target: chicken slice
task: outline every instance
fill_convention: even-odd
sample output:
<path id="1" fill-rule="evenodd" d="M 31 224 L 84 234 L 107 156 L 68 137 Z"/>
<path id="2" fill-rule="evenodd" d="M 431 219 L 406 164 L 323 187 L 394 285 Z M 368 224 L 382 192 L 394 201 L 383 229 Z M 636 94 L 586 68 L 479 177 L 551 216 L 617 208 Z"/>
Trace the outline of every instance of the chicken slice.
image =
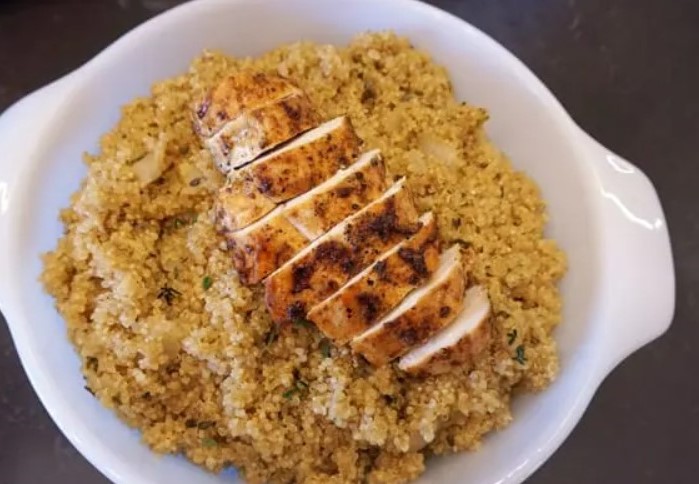
<path id="1" fill-rule="evenodd" d="M 294 199 L 288 203 L 284 211 L 287 218 L 298 230 L 311 240 L 319 237 L 348 216 L 380 197 L 386 189 L 386 170 L 379 150 L 373 150 L 361 156 L 357 162 L 348 168 L 339 171 L 333 176 L 310 191 Z"/>
<path id="2" fill-rule="evenodd" d="M 338 170 L 352 164 L 359 153 L 362 142 L 357 136 L 349 118 L 345 116 L 340 116 L 324 123 L 317 127 L 306 132 L 287 144 L 242 168 L 237 175 L 251 183 L 265 196 L 276 203 L 280 203 L 302 194 L 330 177 Z"/>
<path id="3" fill-rule="evenodd" d="M 424 282 L 438 266 L 439 260 L 438 236 L 436 221 L 432 213 L 426 213 L 420 219 L 420 229 L 414 235 L 395 246 L 381 256 L 378 260 L 358 274 L 333 295 L 311 309 L 307 317 L 327 336 L 332 339 L 339 345 L 344 344 L 367 329 L 399 303 L 408 293 Z"/>
<path id="4" fill-rule="evenodd" d="M 370 264 L 385 251 L 418 230 L 418 215 L 410 192 L 403 178 L 390 187 L 381 197 L 341 222 L 300 252 L 283 266 L 269 276 L 265 282 L 265 300 L 273 321 L 280 322 L 305 318 L 307 310 L 335 292 L 353 276 Z"/>
<path id="5" fill-rule="evenodd" d="M 242 282 L 249 285 L 257 283 L 292 257 L 310 242 L 307 238 L 296 229 L 284 216 L 283 207 L 279 206 L 268 214 L 256 222 L 238 231 L 230 232 L 226 235 L 229 250 L 232 252 L 234 265 Z"/>
<path id="6" fill-rule="evenodd" d="M 351 341 L 352 349 L 363 356 L 375 366 L 381 366 L 409 351 L 412 347 L 424 341 L 453 321 L 462 308 L 467 276 L 464 257 L 460 246 L 455 245 L 440 256 L 439 266 L 430 279 L 427 284 L 412 292 L 394 309 L 374 326 Z"/>
<path id="7" fill-rule="evenodd" d="M 227 77 L 211 89 L 207 95 L 193 107 L 194 115 L 193 119 L 196 131 L 204 138 L 209 138 L 218 132 L 229 122 L 237 118 L 244 112 L 250 111 L 278 101 L 284 98 L 302 93 L 301 89 L 288 79 L 276 75 L 272 75 L 259 72 L 243 71 Z"/>
<path id="8" fill-rule="evenodd" d="M 286 204 L 281 204 L 260 219 L 244 228 L 234 231 L 223 228 L 229 242 L 229 248 L 233 251 L 235 265 L 243 282 L 253 284 L 258 282 L 276 269 L 312 240 L 318 237 L 351 214 L 381 196 L 385 189 L 385 167 L 377 149 L 351 167 L 340 171 L 333 177 L 300 197 L 294 199 Z M 223 214 L 219 214 L 220 222 L 227 227 L 228 220 L 240 214 L 232 210 L 221 209 Z M 224 202 L 233 200 L 236 194 L 226 194 Z M 245 195 L 237 194 L 239 198 Z"/>
<path id="9" fill-rule="evenodd" d="M 413 349 L 402 357 L 398 364 L 399 368 L 414 375 L 424 376 L 445 373 L 458 366 L 471 363 L 489 345 L 491 336 L 491 326 L 489 322 L 490 304 L 486 289 L 481 286 L 474 286 L 466 291 L 463 310 L 452 323 L 429 339 L 423 344 Z"/>
<path id="10" fill-rule="evenodd" d="M 219 226 L 225 233 L 233 232 L 247 226 L 272 211 L 277 205 L 261 193 L 251 183 L 245 183 L 241 178 L 229 178 L 224 186 L 219 190 L 215 204 L 216 219 Z"/>
<path id="11" fill-rule="evenodd" d="M 234 231 L 246 226 L 268 213 L 278 204 L 306 192 L 333 175 L 338 170 L 353 163 L 358 152 L 361 142 L 357 137 L 348 118 L 341 116 L 325 123 L 303 134 L 278 149 L 231 173 L 229 179 L 218 195 L 218 220 L 225 230 Z"/>
<path id="12" fill-rule="evenodd" d="M 224 174 L 253 160 L 263 153 L 316 126 L 319 122 L 319 118 L 305 93 L 299 92 L 252 110 L 244 111 L 237 117 L 229 122 L 215 134 L 203 142 L 211 152 L 218 167 Z"/>

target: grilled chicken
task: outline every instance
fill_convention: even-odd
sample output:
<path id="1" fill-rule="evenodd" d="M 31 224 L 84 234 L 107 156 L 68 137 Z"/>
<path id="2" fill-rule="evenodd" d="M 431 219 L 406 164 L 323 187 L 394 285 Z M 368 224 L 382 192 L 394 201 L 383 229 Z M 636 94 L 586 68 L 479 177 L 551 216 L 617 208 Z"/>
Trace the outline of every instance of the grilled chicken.
<path id="1" fill-rule="evenodd" d="M 284 77 L 257 72 L 241 71 L 226 78 L 209 91 L 202 101 L 194 105 L 194 127 L 203 138 L 208 138 L 215 134 L 229 122 L 237 118 L 241 113 L 253 110 L 282 99 L 302 92 L 294 83 Z"/>
<path id="2" fill-rule="evenodd" d="M 457 244 L 441 255 L 438 267 L 427 284 L 412 292 L 394 309 L 373 327 L 351 341 L 352 350 L 362 355 L 375 366 L 381 366 L 409 351 L 412 347 L 424 341 L 453 321 L 462 308 L 467 276 L 464 257 L 460 247 Z"/>
<path id="3" fill-rule="evenodd" d="M 474 286 L 466 291 L 464 302 L 464 308 L 451 325 L 443 329 L 423 344 L 413 349 L 401 358 L 398 365 L 402 370 L 415 375 L 441 374 L 449 371 L 458 366 L 470 363 L 490 344 L 491 328 L 489 323 L 490 305 L 486 290 L 481 286 Z"/>
<path id="4" fill-rule="evenodd" d="M 224 127 L 217 133 L 204 142 L 211 152 L 217 165 L 222 172 L 227 173 L 232 169 L 239 167 L 256 158 L 263 153 L 317 125 L 319 119 L 306 95 L 302 93 L 292 95 L 278 101 L 248 112 L 243 113 Z"/>
<path id="5" fill-rule="evenodd" d="M 284 207 L 280 206 L 256 222 L 240 230 L 227 234 L 228 248 L 232 251 L 234 264 L 241 280 L 245 284 L 254 284 L 259 282 L 308 244 L 309 240 L 294 227 L 286 218 L 283 213 Z"/>
<path id="6" fill-rule="evenodd" d="M 323 235 L 268 277 L 265 283 L 265 296 L 267 307 L 274 321 L 282 322 L 306 317 L 306 311 L 336 291 L 352 277 L 374 261 L 382 253 L 408 236 L 414 234 L 418 228 L 418 215 L 411 195 L 405 184 L 405 179 L 401 179 L 376 200 L 334 227 Z"/>
<path id="7" fill-rule="evenodd" d="M 256 221 L 273 210 L 277 205 L 258 191 L 252 184 L 244 182 L 241 178 L 231 177 L 219 191 L 216 201 L 216 216 L 219 226 L 224 233 L 234 232 Z"/>
<path id="8" fill-rule="evenodd" d="M 257 283 L 289 259 L 303 247 L 354 212 L 381 196 L 385 189 L 385 169 L 378 151 L 373 151 L 349 168 L 340 171 L 333 177 L 305 194 L 277 207 L 268 214 L 252 224 L 240 230 L 226 232 L 230 248 L 233 252 L 235 265 L 243 281 L 249 284 Z M 234 217 L 235 212 L 226 211 L 221 218 L 225 221 L 226 216 Z"/>
<path id="9" fill-rule="evenodd" d="M 341 116 L 325 123 L 301 135 L 278 149 L 231 173 L 230 179 L 219 195 L 219 220 L 227 231 L 237 230 L 255 221 L 270 211 L 279 203 L 286 201 L 304 193 L 326 180 L 340 169 L 353 163 L 359 151 L 361 143 L 347 117 Z"/>
<path id="10" fill-rule="evenodd" d="M 264 152 L 280 144 L 317 125 L 319 119 L 306 94 L 288 80 L 275 76 L 257 73 L 253 74 L 243 72 L 227 78 L 214 88 L 204 100 L 195 107 L 195 127 L 203 139 L 204 143 L 211 152 L 219 169 L 225 173 L 254 159 Z"/>
<path id="11" fill-rule="evenodd" d="M 345 169 L 339 171 L 333 176 L 310 191 L 290 201 L 285 210 L 285 215 L 294 226 L 309 239 L 313 240 L 319 237 L 339 222 L 381 196 L 386 189 L 386 172 L 379 150 L 374 150 L 365 154 L 353 165 Z"/>
<path id="12" fill-rule="evenodd" d="M 432 213 L 426 213 L 420 219 L 420 229 L 414 235 L 395 246 L 385 253 L 374 263 L 358 274 L 333 295 L 310 310 L 307 316 L 325 335 L 334 340 L 336 344 L 344 344 L 367 329 L 394 307 L 411 291 L 424 282 L 438 266 L 439 258 L 436 220 Z"/>
<path id="13" fill-rule="evenodd" d="M 249 165 L 241 169 L 239 175 L 256 186 L 259 191 L 276 203 L 280 203 L 304 193 L 333 175 L 336 171 L 353 163 L 359 153 L 362 143 L 355 133 L 349 118 L 341 116 L 324 123 L 300 136 L 273 152 L 265 155 Z"/>

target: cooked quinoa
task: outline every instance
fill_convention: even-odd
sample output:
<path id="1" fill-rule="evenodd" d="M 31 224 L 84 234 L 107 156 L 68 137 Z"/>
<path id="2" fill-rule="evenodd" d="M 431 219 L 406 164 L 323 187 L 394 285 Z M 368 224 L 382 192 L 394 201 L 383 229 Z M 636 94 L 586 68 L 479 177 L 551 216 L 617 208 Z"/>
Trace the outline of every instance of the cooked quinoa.
<path id="1" fill-rule="evenodd" d="M 66 322 L 70 338 L 82 360 L 87 389 L 129 424 L 141 430 L 144 441 L 159 453 L 181 453 L 212 472 L 235 465 L 249 482 L 395 483 L 413 480 L 425 470 L 426 456 L 477 449 L 484 434 L 511 422 L 510 401 L 513 393 L 543 390 L 556 376 L 559 361 L 552 333 L 561 316 L 561 300 L 556 284 L 565 271 L 565 257 L 554 242 L 544 237 L 545 207 L 535 184 L 488 142 L 483 130 L 487 111 L 454 99 L 447 71 L 403 39 L 389 33 L 360 35 L 344 48 L 303 42 L 281 47 L 258 58 L 235 59 L 218 52 L 204 52 L 184 75 L 155 84 L 149 97 L 137 99 L 124 107 L 120 122 L 101 139 L 101 152 L 84 157 L 90 171 L 61 217 L 66 229 L 54 252 L 45 255 L 43 281 Z M 301 324 L 275 329 L 264 307 L 261 288 L 242 286 L 214 223 L 212 205 L 215 193 L 224 181 L 192 130 L 190 112 L 193 101 L 229 73 L 245 68 L 278 73 L 296 81 L 310 96 L 326 119 L 347 113 L 368 148 L 381 148 L 391 174 L 406 175 L 421 210 L 436 212 L 443 241 L 466 240 L 476 254 L 471 279 L 487 287 L 492 305 L 493 342 L 487 353 L 472 366 L 427 379 L 408 378 L 393 365 L 375 369 L 344 347 L 333 347 L 315 328 Z M 159 147 L 165 149 L 164 170 L 158 179 L 143 188 L 134 172 L 134 164 Z"/>

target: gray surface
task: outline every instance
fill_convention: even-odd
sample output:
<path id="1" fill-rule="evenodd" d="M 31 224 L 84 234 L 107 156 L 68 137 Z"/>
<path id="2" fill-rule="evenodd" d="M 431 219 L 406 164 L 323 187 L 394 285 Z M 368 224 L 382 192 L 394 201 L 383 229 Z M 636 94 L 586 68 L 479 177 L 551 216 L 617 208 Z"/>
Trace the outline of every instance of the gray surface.
<path id="1" fill-rule="evenodd" d="M 699 108 L 699 1 L 617 0 L 503 0 L 441 1 L 432 2 L 461 16 L 496 38 L 523 60 L 547 84 L 581 126 L 601 142 L 640 166 L 655 183 L 666 210 L 677 268 L 678 292 L 676 317 L 669 334 L 629 358 L 605 381 L 579 425 L 554 457 L 529 480 L 533 483 L 697 483 L 699 467 L 699 357 L 697 316 L 699 293 Z M 75 68 L 131 27 L 177 2 L 162 0 L 85 0 L 21 1 L 0 2 L 0 109 L 34 89 Z M 58 432 L 27 382 L 4 324 L 0 324 L 0 483 L 98 483 L 106 480 L 86 462 Z"/>

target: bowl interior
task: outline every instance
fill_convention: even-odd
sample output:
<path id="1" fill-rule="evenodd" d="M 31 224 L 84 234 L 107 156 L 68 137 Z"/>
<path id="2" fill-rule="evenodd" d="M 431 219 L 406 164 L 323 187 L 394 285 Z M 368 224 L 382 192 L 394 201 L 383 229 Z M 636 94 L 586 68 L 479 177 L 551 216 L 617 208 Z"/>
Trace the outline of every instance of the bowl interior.
<path id="1" fill-rule="evenodd" d="M 496 43 L 457 19 L 426 6 L 403 0 L 365 0 L 354 2 L 327 2 L 322 0 L 222 1 L 211 0 L 185 5 L 135 30 L 74 75 L 56 119 L 42 140 L 42 146 L 34 164 L 31 182 L 20 203 L 24 208 L 23 225 L 17 235 L 18 261 L 22 261 L 20 302 L 27 316 L 27 346 L 23 351 L 30 374 L 46 388 L 40 396 L 59 426 L 93 463 L 114 480 L 126 482 L 219 482 L 225 478 L 207 474 L 178 457 L 157 457 L 139 442 L 138 432 L 128 429 L 84 390 L 78 360 L 66 338 L 64 325 L 37 281 L 42 266 L 37 255 L 53 248 L 63 229 L 57 220 L 58 208 L 66 206 L 85 173 L 80 156 L 85 151 L 95 151 L 100 134 L 109 130 L 118 118 L 120 105 L 137 96 L 148 94 L 152 82 L 180 73 L 202 49 L 219 49 L 236 56 L 259 54 L 280 44 L 302 39 L 342 45 L 360 31 L 391 29 L 407 37 L 449 69 L 458 97 L 490 110 L 489 134 L 515 165 L 537 181 L 550 208 L 549 234 L 567 251 L 571 269 L 562 284 L 565 305 L 563 325 L 556 331 L 561 351 L 561 375 L 554 385 L 543 394 L 516 399 L 514 421 L 507 429 L 488 437 L 481 451 L 442 458 L 432 462 L 421 482 L 460 482 L 466 475 L 472 484 L 517 481 L 529 474 L 557 445 L 577 419 L 576 409 L 588 403 L 585 388 L 594 377 L 589 362 L 596 331 L 593 313 L 593 289 L 596 254 L 595 223 L 588 207 L 591 181 L 578 150 L 572 125 L 560 106 L 532 74 Z"/>

